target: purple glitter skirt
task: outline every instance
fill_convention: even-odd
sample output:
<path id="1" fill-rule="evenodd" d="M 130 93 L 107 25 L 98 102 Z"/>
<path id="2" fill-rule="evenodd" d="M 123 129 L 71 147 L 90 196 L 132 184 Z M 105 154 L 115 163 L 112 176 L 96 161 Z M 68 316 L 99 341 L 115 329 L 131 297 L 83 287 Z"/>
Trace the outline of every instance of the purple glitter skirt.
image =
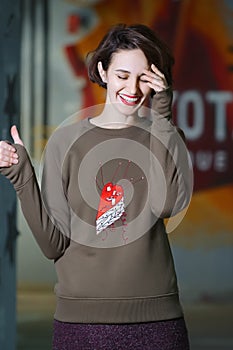
<path id="1" fill-rule="evenodd" d="M 184 319 L 179 317 L 178 319 L 145 323 L 129 324 L 94 324 L 66 323 L 54 320 L 53 345 L 53 350 L 189 350 L 189 343 L 187 331 Z"/>

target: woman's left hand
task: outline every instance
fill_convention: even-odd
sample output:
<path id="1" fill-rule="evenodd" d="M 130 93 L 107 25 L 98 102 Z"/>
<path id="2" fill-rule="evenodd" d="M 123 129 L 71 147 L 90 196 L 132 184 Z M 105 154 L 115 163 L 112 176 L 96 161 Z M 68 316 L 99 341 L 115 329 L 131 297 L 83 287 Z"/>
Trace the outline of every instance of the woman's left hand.
<path id="1" fill-rule="evenodd" d="M 151 70 L 145 70 L 144 73 L 145 74 L 148 86 L 156 92 L 160 92 L 167 89 L 168 87 L 168 85 L 165 77 L 163 73 L 159 71 L 159 70 L 153 63 L 151 66 Z"/>

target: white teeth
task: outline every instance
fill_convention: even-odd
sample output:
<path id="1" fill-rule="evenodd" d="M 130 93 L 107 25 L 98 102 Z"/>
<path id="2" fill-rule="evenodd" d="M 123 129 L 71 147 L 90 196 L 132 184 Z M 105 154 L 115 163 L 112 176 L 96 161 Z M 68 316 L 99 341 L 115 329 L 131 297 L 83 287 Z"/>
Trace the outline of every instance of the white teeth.
<path id="1" fill-rule="evenodd" d="M 131 97 L 133 98 L 123 95 L 119 94 L 121 98 L 122 98 L 128 102 L 131 103 L 136 102 L 138 99 L 138 97 Z"/>

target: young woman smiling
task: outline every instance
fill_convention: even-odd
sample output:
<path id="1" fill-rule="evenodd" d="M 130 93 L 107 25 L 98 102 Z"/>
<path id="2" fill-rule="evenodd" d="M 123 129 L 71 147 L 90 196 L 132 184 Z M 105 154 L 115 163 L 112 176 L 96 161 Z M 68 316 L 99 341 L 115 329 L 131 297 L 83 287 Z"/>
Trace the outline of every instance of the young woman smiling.
<path id="1" fill-rule="evenodd" d="M 182 134 L 171 121 L 172 86 L 172 67 L 174 60 L 168 48 L 147 26 L 139 25 L 118 25 L 111 28 L 94 51 L 88 55 L 88 68 L 90 80 L 106 89 L 106 101 L 100 114 L 89 117 L 74 124 L 59 128 L 51 137 L 46 148 L 42 185 L 39 189 L 32 165 L 15 126 L 11 127 L 14 145 L 4 141 L 0 143 L 0 172 L 11 180 L 19 197 L 24 215 L 39 245 L 46 256 L 54 261 L 58 278 L 56 286 L 57 305 L 54 322 L 53 350 L 91 349 L 112 350 L 125 349 L 142 350 L 189 350 L 187 331 L 180 302 L 175 269 L 163 218 L 173 217 L 189 205 L 192 187 L 190 165 Z"/>

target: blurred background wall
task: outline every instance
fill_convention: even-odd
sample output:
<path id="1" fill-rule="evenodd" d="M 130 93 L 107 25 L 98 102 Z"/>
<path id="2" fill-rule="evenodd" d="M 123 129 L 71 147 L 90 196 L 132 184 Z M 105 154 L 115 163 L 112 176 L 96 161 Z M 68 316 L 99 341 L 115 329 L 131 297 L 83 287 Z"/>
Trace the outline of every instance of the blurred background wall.
<path id="1" fill-rule="evenodd" d="M 18 231 L 16 225 L 16 199 L 15 192 L 7 180 L 2 175 L 0 178 L 0 349 L 9 350 L 14 349 L 16 334 L 16 245 Z M 15 124 L 19 125 L 19 107 L 20 103 L 19 98 L 20 72 L 20 28 L 21 20 L 20 1 L 9 2 L 5 0 L 0 2 L 0 140 L 5 139 L 9 139 L 10 135 L 9 130 L 11 125 Z"/>
<path id="2" fill-rule="evenodd" d="M 176 63 L 174 67 L 174 121 L 184 130 L 193 163 L 195 180 L 193 199 L 185 218 L 175 231 L 169 234 L 175 258 L 182 298 L 188 302 L 233 300 L 233 96 L 233 1 L 229 0 L 127 0 L 91 0 L 79 0 L 67 1 L 63 0 L 35 1 L 23 0 L 23 9 L 21 87 L 21 121 L 22 137 L 31 154 L 38 173 L 42 151 L 51 132 L 60 124 L 74 113 L 89 106 L 103 102 L 104 97 L 102 89 L 89 82 L 85 66 L 85 55 L 94 48 L 109 26 L 118 23 L 143 23 L 154 29 L 169 45 L 174 52 Z M 53 285 L 56 278 L 52 264 L 43 257 L 35 243 L 19 210 L 18 221 L 19 231 L 17 265 L 18 282 L 20 286 L 33 285 Z"/>

